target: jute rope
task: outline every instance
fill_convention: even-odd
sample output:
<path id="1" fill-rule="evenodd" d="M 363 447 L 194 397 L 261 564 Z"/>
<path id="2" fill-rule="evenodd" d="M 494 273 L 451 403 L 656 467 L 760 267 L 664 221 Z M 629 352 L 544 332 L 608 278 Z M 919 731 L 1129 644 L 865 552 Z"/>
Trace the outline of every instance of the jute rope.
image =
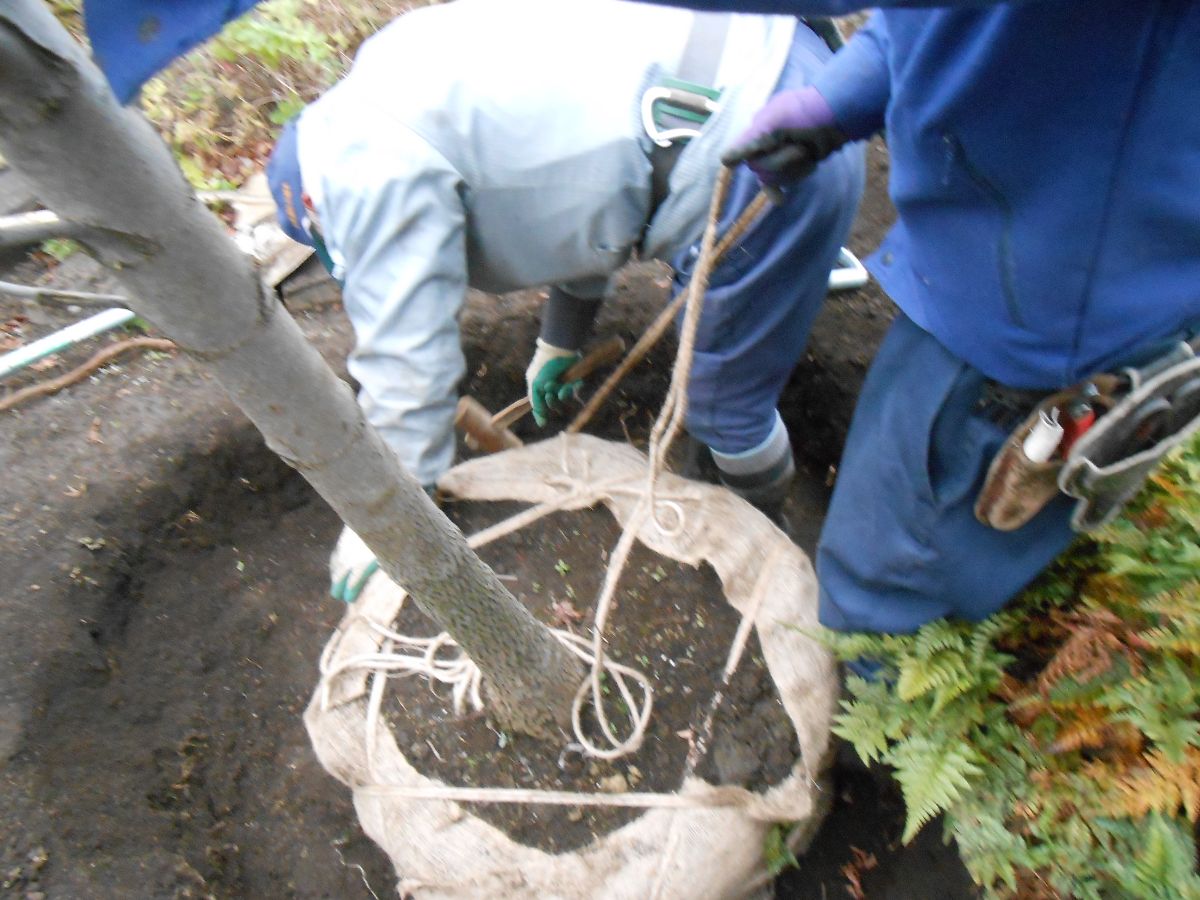
<path id="1" fill-rule="evenodd" d="M 595 747 L 577 727 L 576 738 L 590 754 L 603 759 L 615 759 L 637 750 L 644 739 L 646 723 L 635 721 L 634 731 L 623 740 L 616 736 L 606 716 L 601 675 L 604 671 L 604 631 L 619 581 L 638 532 L 648 516 L 654 515 L 654 524 L 667 535 L 684 527 L 681 510 L 672 526 L 664 525 L 655 506 L 657 482 L 671 445 L 681 429 L 687 405 L 687 386 L 690 375 L 695 340 L 712 265 L 717 224 L 730 179 L 730 169 L 722 168 L 718 175 L 709 210 L 708 219 L 693 277 L 686 292 L 688 297 L 678 350 L 670 386 L 661 411 L 652 429 L 648 451 L 649 460 L 645 492 L 634 508 L 611 555 L 596 607 L 591 653 L 594 659 L 589 675 L 593 709 L 604 736 L 611 743 L 608 750 Z"/>
<path id="2" fill-rule="evenodd" d="M 621 379 L 661 337 L 682 306 L 684 311 L 678 351 L 664 405 L 651 431 L 646 476 L 628 476 L 599 483 L 572 477 L 563 443 L 564 492 L 552 501 L 538 504 L 468 538 L 474 550 L 566 507 L 586 506 L 620 493 L 638 498 L 611 555 L 598 600 L 590 642 L 568 631 L 552 630 L 559 640 L 590 667 L 574 698 L 572 716 L 576 742 L 568 747 L 600 759 L 615 759 L 636 751 L 644 739 L 653 703 L 652 685 L 644 673 L 606 658 L 604 635 L 619 582 L 638 532 L 648 519 L 665 535 L 678 534 L 686 525 L 681 504 L 659 496 L 658 480 L 671 447 L 683 427 L 687 411 L 687 389 L 708 280 L 715 264 L 743 235 L 768 201 L 762 193 L 747 207 L 718 243 L 716 232 L 731 173 L 722 168 L 716 182 L 696 267 L 688 287 L 664 310 L 567 430 L 578 432 Z M 371 674 L 367 719 L 368 772 L 376 782 L 373 753 L 386 681 L 391 676 L 420 675 L 451 687 L 454 712 L 483 708 L 480 670 L 466 656 L 444 657 L 458 646 L 445 632 L 432 638 L 411 638 L 361 616 L 350 616 L 342 630 L 359 621 L 383 638 L 379 651 L 333 661 L 338 642 L 330 642 L 320 660 L 322 707 L 328 708 L 332 681 L 347 671 L 367 669 Z M 377 783 L 356 788 L 370 793 L 414 799 L 636 807 L 688 808 L 763 805 L 763 798 L 740 788 L 714 788 L 687 794 L 620 793 L 604 794 L 536 790 L 387 785 Z M 693 772 L 703 755 L 723 693 L 742 655 L 764 595 L 761 579 L 732 643 L 719 688 L 714 695 L 685 764 L 685 778 Z M 605 710 L 604 677 L 608 676 L 629 713 L 629 734 L 620 737 Z M 588 697 L 607 746 L 598 746 L 582 729 L 582 712 Z"/>
<path id="3" fill-rule="evenodd" d="M 612 392 L 629 372 L 641 361 L 665 334 L 690 296 L 692 286 L 690 282 L 664 309 L 646 330 L 618 366 L 596 391 L 565 430 L 569 433 L 578 433 L 589 423 Z M 743 236 L 769 202 L 766 192 L 760 192 L 733 223 L 714 249 L 714 265 L 720 262 L 726 254 Z"/>

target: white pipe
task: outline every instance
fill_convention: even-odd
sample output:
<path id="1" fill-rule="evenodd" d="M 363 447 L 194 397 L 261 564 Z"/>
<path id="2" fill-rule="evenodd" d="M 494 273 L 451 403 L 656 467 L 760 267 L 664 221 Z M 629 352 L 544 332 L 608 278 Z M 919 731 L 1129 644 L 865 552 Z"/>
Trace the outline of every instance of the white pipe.
<path id="1" fill-rule="evenodd" d="M 860 289 L 870 281 L 868 272 L 859 259 L 848 249 L 843 247 L 839 253 L 835 268 L 830 273 L 828 288 L 829 292 L 834 292 Z"/>
<path id="2" fill-rule="evenodd" d="M 24 367 L 42 358 L 65 349 L 81 341 L 125 324 L 137 316 L 133 311 L 121 308 L 110 308 L 71 325 L 22 347 L 0 356 L 0 378 L 4 378 Z"/>
<path id="3" fill-rule="evenodd" d="M 36 244 L 51 238 L 63 238 L 82 235 L 88 229 L 77 223 L 65 222 L 52 212 L 46 209 L 0 217 L 0 249 L 14 249 Z"/>

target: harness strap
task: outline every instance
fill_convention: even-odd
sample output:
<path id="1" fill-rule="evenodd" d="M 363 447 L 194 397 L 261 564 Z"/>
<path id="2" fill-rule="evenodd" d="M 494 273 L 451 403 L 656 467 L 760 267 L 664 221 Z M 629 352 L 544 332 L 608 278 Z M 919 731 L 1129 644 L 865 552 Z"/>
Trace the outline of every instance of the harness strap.
<path id="1" fill-rule="evenodd" d="M 731 22 L 731 13 L 718 13 L 698 12 L 693 14 L 693 22 L 676 73 L 676 78 L 696 84 L 711 86 L 715 81 Z"/>
<path id="2" fill-rule="evenodd" d="M 664 79 L 662 84 L 651 87 L 642 97 L 643 124 L 656 145 L 651 154 L 653 203 L 656 208 L 668 194 L 670 174 L 687 138 L 696 133 L 715 108 L 720 92 L 713 89 L 732 19 L 729 13 L 698 13 L 693 13 L 693 21 L 674 77 Z"/>

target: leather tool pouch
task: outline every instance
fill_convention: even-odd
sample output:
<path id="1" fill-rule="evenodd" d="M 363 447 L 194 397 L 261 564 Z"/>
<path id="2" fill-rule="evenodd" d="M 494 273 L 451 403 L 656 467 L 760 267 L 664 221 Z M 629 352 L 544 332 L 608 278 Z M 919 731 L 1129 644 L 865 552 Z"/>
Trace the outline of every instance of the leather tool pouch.
<path id="1" fill-rule="evenodd" d="M 1059 486 L 1064 493 L 1080 499 L 1071 522 L 1076 531 L 1089 531 L 1109 523 L 1141 488 L 1163 457 L 1200 430 L 1200 356 L 1169 365 L 1143 381 L 1138 378 L 1133 389 L 1074 444 L 1058 477 Z"/>
<path id="2" fill-rule="evenodd" d="M 1139 491 L 1164 457 L 1200 430 L 1200 359 L 1188 345 L 1182 345 L 1140 370 L 1126 369 L 1121 376 L 1103 373 L 1089 380 L 1099 390 L 1097 422 L 1073 444 L 1065 460 L 1057 458 L 1035 464 L 1024 455 L 1023 444 L 1044 411 L 1064 407 L 1080 394 L 1077 386 L 1043 399 L 1005 443 L 991 464 L 974 510 L 982 524 L 1004 531 L 1015 530 L 1030 521 L 1059 492 L 1078 499 L 1071 523 L 1073 529 L 1083 533 L 1109 524 Z"/>
<path id="3" fill-rule="evenodd" d="M 976 517 L 981 523 L 1001 531 L 1012 531 L 1026 524 L 1059 492 L 1058 476 L 1064 461 L 1055 458 L 1043 463 L 1032 462 L 1024 453 L 1023 446 L 1026 439 L 1037 425 L 1042 412 L 1064 405 L 1077 393 L 1075 389 L 1068 389 L 1051 395 L 1042 400 L 1007 439 L 992 461 L 974 508 Z"/>

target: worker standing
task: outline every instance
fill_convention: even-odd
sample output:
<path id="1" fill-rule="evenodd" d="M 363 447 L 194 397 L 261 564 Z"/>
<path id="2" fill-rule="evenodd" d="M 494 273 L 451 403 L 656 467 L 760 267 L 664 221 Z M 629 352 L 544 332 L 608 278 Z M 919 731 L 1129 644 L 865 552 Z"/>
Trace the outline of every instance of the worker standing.
<path id="1" fill-rule="evenodd" d="M 822 621 L 832 628 L 908 632 L 939 616 L 981 619 L 1000 608 L 1068 545 L 1073 525 L 1086 529 L 1113 516 L 1158 458 L 1200 423 L 1195 334 L 1200 324 L 1200 119 L 1200 4 L 1191 0 L 1122 0 L 917 3 L 875 0 L 880 9 L 807 87 L 774 95 L 731 149 L 729 162 L 745 161 L 769 183 L 796 184 L 829 152 L 885 129 L 891 156 L 890 191 L 900 217 L 869 266 L 902 310 L 873 363 L 855 413 L 818 553 Z M 680 6 L 796 14 L 848 12 L 865 4 L 851 0 L 685 0 Z"/>

